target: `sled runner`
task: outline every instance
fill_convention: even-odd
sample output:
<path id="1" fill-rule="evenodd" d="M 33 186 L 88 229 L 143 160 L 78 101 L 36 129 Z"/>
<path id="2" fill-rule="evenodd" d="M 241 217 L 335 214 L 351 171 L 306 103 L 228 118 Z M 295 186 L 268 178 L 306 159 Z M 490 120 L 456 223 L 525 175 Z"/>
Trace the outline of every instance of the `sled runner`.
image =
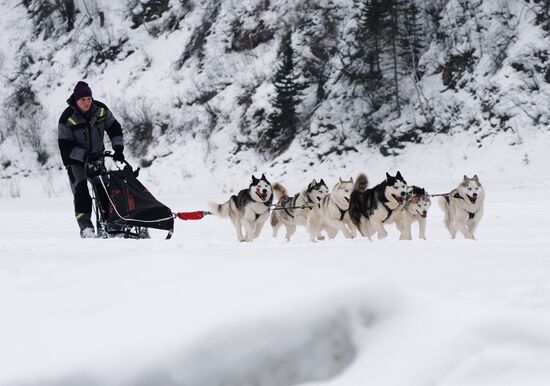
<path id="1" fill-rule="evenodd" d="M 168 231 L 166 240 L 172 237 L 174 225 L 174 215 L 168 207 L 158 201 L 138 180 L 139 168 L 135 171 L 128 162 L 124 161 L 124 168 L 116 170 L 107 170 L 105 166 L 105 158 L 112 158 L 111 152 L 105 152 L 103 155 L 93 160 L 87 160 L 86 171 L 92 186 L 93 199 L 98 237 L 106 238 L 117 237 L 137 239 L 143 239 L 150 238 L 149 228 L 164 230 Z"/>

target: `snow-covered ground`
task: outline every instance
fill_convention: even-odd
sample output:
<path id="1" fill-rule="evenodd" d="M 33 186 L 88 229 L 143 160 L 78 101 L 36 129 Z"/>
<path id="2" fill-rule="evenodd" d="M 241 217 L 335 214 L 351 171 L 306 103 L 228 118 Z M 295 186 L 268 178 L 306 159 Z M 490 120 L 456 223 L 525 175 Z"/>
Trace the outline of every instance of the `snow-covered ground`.
<path id="1" fill-rule="evenodd" d="M 272 238 L 269 224 L 255 243 L 237 243 L 230 221 L 209 216 L 200 221 L 178 222 L 172 241 L 157 237 L 151 240 L 79 240 L 69 197 L 0 199 L 0 385 L 124 385 L 261 386 L 277 385 L 478 386 L 545 386 L 550 384 L 550 327 L 550 188 L 533 185 L 493 189 L 488 185 L 485 215 L 477 233 L 478 241 L 451 240 L 442 225 L 442 213 L 435 201 L 430 211 L 426 241 L 400 242 L 394 227 L 386 240 L 344 239 L 340 234 L 335 240 L 311 243 L 302 228 L 289 243 Z M 158 197 L 176 211 L 203 209 L 207 199 L 219 200 L 226 195 L 213 191 L 211 197 L 185 195 Z"/>

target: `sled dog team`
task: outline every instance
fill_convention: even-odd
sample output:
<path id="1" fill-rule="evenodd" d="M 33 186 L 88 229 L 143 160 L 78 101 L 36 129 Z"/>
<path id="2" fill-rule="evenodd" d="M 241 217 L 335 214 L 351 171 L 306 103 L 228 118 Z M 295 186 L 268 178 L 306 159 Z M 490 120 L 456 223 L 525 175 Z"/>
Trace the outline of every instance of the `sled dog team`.
<path id="1" fill-rule="evenodd" d="M 415 222 L 419 222 L 419 238 L 426 239 L 425 235 L 427 214 L 431 204 L 431 197 L 423 187 L 409 186 L 399 171 L 394 177 L 386 172 L 386 179 L 370 189 L 367 176 L 361 172 L 356 179 L 339 180 L 330 191 L 323 179 L 318 181 L 314 179 L 300 192 L 290 196 L 286 188 L 279 183 L 271 184 L 263 174 L 259 179 L 253 176 L 249 187 L 232 196 L 223 204 L 209 203 L 211 212 L 221 217 L 229 217 L 235 228 L 239 241 L 252 241 L 258 237 L 269 217 L 275 238 L 281 226 L 285 228 L 287 241 L 295 233 L 297 226 L 305 226 L 311 241 L 322 240 L 325 233 L 331 240 L 341 231 L 346 238 L 354 238 L 359 234 L 370 239 L 375 235 L 380 239 L 387 237 L 386 225 L 395 224 L 400 234 L 400 240 L 412 240 L 411 225 Z M 475 232 L 483 214 L 484 190 L 476 174 L 471 178 L 465 176 L 458 187 L 440 197 L 439 204 L 445 215 L 444 223 L 453 240 L 459 230 L 467 239 L 475 239 Z"/>

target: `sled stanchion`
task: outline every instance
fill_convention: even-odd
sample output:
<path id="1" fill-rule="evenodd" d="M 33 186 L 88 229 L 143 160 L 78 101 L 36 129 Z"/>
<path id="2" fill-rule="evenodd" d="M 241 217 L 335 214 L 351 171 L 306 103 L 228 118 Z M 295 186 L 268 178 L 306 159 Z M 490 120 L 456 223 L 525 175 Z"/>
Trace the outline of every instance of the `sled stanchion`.
<path id="1" fill-rule="evenodd" d="M 212 213 L 208 211 L 193 211 L 189 212 L 182 212 L 174 213 L 174 217 L 176 217 L 180 219 L 185 221 L 190 220 L 199 220 L 203 218 L 207 215 L 212 215 Z"/>

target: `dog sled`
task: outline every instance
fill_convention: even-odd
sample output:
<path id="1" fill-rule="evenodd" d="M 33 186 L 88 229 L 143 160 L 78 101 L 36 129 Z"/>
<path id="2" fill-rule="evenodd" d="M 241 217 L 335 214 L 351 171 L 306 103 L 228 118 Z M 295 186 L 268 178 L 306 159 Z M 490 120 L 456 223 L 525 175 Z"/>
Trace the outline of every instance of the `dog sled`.
<path id="1" fill-rule="evenodd" d="M 170 208 L 158 201 L 138 179 L 139 168 L 135 171 L 127 161 L 123 161 L 125 167 L 112 170 L 108 170 L 105 165 L 105 158 L 112 158 L 112 154 L 105 151 L 103 155 L 87 162 L 86 167 L 87 175 L 92 187 L 93 209 L 95 213 L 97 232 L 98 238 L 111 238 L 115 237 L 137 239 L 150 239 L 149 229 L 152 228 L 167 231 L 167 239 L 172 237 L 174 225 L 174 217 Z"/>
<path id="2" fill-rule="evenodd" d="M 87 162 L 86 167 L 86 173 L 92 187 L 93 210 L 95 214 L 98 238 L 115 238 L 146 239 L 151 238 L 149 229 L 156 229 L 167 232 L 166 239 L 170 239 L 174 231 L 174 219 L 178 218 L 182 220 L 198 220 L 211 213 L 206 211 L 181 212 L 173 213 L 170 208 L 158 201 L 138 179 L 139 169 L 134 170 L 127 161 L 123 161 L 124 167 L 110 170 L 105 167 L 105 158 L 113 158 L 112 154 L 106 150 L 103 155 Z"/>

